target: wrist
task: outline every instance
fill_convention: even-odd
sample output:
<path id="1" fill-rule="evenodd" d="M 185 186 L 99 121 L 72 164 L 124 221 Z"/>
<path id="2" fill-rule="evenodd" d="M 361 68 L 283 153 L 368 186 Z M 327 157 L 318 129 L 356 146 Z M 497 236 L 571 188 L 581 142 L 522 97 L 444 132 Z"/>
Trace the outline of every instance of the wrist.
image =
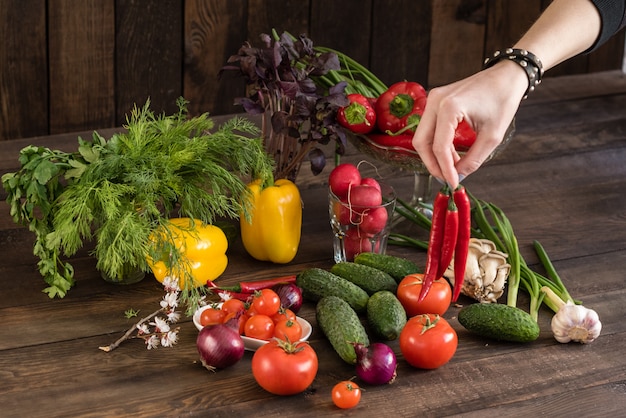
<path id="1" fill-rule="evenodd" d="M 487 69 L 497 64 L 501 67 L 506 66 L 511 70 L 515 66 L 522 70 L 526 76 L 527 82 L 527 86 L 523 95 L 522 99 L 526 99 L 529 93 L 530 95 L 541 82 L 543 74 L 543 66 L 539 58 L 530 52 L 523 49 L 508 48 L 502 51 L 496 51 L 492 56 L 487 58 L 484 62 L 484 68 Z M 517 71 L 518 76 L 521 73 Z"/>

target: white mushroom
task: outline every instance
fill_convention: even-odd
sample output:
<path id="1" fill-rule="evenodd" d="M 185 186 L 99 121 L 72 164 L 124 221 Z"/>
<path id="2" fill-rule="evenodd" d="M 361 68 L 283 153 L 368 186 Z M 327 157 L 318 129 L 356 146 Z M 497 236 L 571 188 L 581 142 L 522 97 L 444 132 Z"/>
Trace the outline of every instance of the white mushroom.
<path id="1" fill-rule="evenodd" d="M 482 303 L 496 303 L 498 298 L 502 296 L 508 275 L 511 267 L 507 262 L 508 255 L 497 250 L 495 245 L 491 240 L 472 238 L 469 244 L 469 250 L 466 265 L 466 270 L 461 292 L 466 295 Z M 454 280 L 453 261 L 447 269 L 444 275 L 454 284 Z"/>

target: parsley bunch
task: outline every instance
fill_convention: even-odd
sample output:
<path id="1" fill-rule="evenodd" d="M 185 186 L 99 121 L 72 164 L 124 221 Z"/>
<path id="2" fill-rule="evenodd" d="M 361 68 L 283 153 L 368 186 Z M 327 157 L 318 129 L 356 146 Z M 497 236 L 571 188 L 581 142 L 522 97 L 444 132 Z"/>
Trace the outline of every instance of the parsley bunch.
<path id="1" fill-rule="evenodd" d="M 14 222 L 27 226 L 35 235 L 34 254 L 39 258 L 38 269 L 48 285 L 43 291 L 51 297 L 63 297 L 74 283 L 74 272 L 70 263 L 64 260 L 77 252 L 85 241 L 95 239 L 94 254 L 97 260 L 97 269 L 113 277 L 120 277 L 122 268 L 129 264 L 148 271 L 146 256 L 155 250 L 149 238 L 154 230 L 165 223 L 172 212 L 210 224 L 221 218 L 236 218 L 249 210 L 245 207 L 246 179 L 257 178 L 270 181 L 274 164 L 264 150 L 258 129 L 251 121 L 241 118 L 232 118 L 216 130 L 207 114 L 188 118 L 185 100 L 178 99 L 179 110 L 177 114 L 156 116 L 149 110 L 149 101 L 141 108 L 134 108 L 122 132 L 115 134 L 108 140 L 94 132 L 91 142 L 78 137 L 78 151 L 70 153 L 33 146 L 23 148 L 19 155 L 20 171 L 3 175 L 2 180 Z M 172 254 L 172 260 L 177 260 L 181 254 Z"/>

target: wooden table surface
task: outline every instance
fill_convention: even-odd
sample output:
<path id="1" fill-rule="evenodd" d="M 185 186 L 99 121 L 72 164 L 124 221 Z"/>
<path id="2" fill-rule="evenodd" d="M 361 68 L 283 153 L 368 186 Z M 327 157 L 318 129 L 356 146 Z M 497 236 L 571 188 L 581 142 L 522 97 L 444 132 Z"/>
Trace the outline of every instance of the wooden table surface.
<path id="1" fill-rule="evenodd" d="M 313 303 L 306 303 L 300 314 L 315 327 L 309 341 L 319 356 L 319 372 L 309 390 L 291 397 L 272 396 L 257 385 L 251 373 L 251 353 L 247 351 L 241 363 L 212 374 L 200 365 L 195 345 L 196 330 L 188 317 L 181 324 L 180 341 L 175 347 L 148 351 L 141 340 L 130 340 L 108 354 L 97 348 L 115 341 L 132 323 L 122 315 L 129 307 L 146 314 L 156 309 L 164 291 L 150 275 L 137 285 L 124 286 L 107 284 L 101 279 L 85 249 L 72 259 L 78 283 L 65 298 L 50 300 L 41 290 L 45 287 L 32 252 L 33 235 L 10 220 L 3 190 L 0 194 L 0 329 L 0 415 L 17 417 L 88 416 L 312 416 L 483 416 L 488 413 L 500 416 L 620 416 L 626 407 L 626 287 L 626 77 L 620 71 L 547 80 L 533 97 L 523 103 L 518 114 L 516 136 L 503 154 L 466 180 L 466 186 L 476 195 L 501 207 L 512 221 L 524 257 L 535 270 L 541 268 L 531 246 L 534 239 L 542 242 L 572 295 L 598 312 L 603 324 L 602 334 L 593 344 L 560 344 L 553 339 L 549 326 L 551 311 L 543 307 L 539 315 L 540 337 L 532 343 L 520 344 L 491 341 L 471 335 L 455 320 L 459 308 L 453 305 L 446 315 L 460 336 L 457 353 L 448 364 L 434 371 L 413 370 L 402 358 L 396 341 L 389 343 L 398 355 L 398 379 L 391 385 L 366 387 L 358 408 L 343 412 L 332 405 L 329 391 L 336 382 L 353 377 L 355 369 L 338 358 L 315 323 Z M 225 283 L 296 273 L 308 267 L 329 268 L 332 264 L 331 235 L 327 217 L 325 188 L 328 171 L 315 179 L 304 172 L 299 180 L 304 202 L 304 222 L 300 251 L 293 262 L 284 266 L 252 260 L 238 244 L 229 249 L 229 266 L 220 280 Z M 16 170 L 18 150 L 31 142 L 55 148 L 74 149 L 77 134 L 0 142 L 0 173 Z M 412 183 L 412 175 L 379 163 L 380 174 L 408 196 Z M 423 251 L 390 247 L 389 253 L 405 256 L 423 264 Z M 521 292 L 519 305 L 526 309 L 528 298 Z M 352 154 L 344 160 L 359 161 L 363 156 Z M 473 302 L 463 296 L 461 305 Z"/>

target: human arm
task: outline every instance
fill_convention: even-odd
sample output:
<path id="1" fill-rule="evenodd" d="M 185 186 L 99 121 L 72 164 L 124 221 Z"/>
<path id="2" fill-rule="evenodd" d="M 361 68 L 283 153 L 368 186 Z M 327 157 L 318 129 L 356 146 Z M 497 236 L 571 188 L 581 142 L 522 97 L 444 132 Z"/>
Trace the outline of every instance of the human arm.
<path id="1" fill-rule="evenodd" d="M 513 118 L 528 87 L 528 79 L 525 70 L 517 64 L 508 60 L 502 60 L 489 68 L 457 82 L 433 89 L 430 93 L 426 108 L 413 139 L 413 144 L 432 175 L 446 182 L 454 189 L 462 178 L 476 171 L 500 143 L 508 126 Z M 601 31 L 602 19 L 597 7 L 589 0 L 554 0 L 528 31 L 513 47 L 534 52 L 542 62 L 544 71 L 571 57 L 588 50 L 594 45 Z M 477 131 L 477 141 L 462 158 L 455 150 L 452 142 L 454 130 L 463 118 Z"/>

